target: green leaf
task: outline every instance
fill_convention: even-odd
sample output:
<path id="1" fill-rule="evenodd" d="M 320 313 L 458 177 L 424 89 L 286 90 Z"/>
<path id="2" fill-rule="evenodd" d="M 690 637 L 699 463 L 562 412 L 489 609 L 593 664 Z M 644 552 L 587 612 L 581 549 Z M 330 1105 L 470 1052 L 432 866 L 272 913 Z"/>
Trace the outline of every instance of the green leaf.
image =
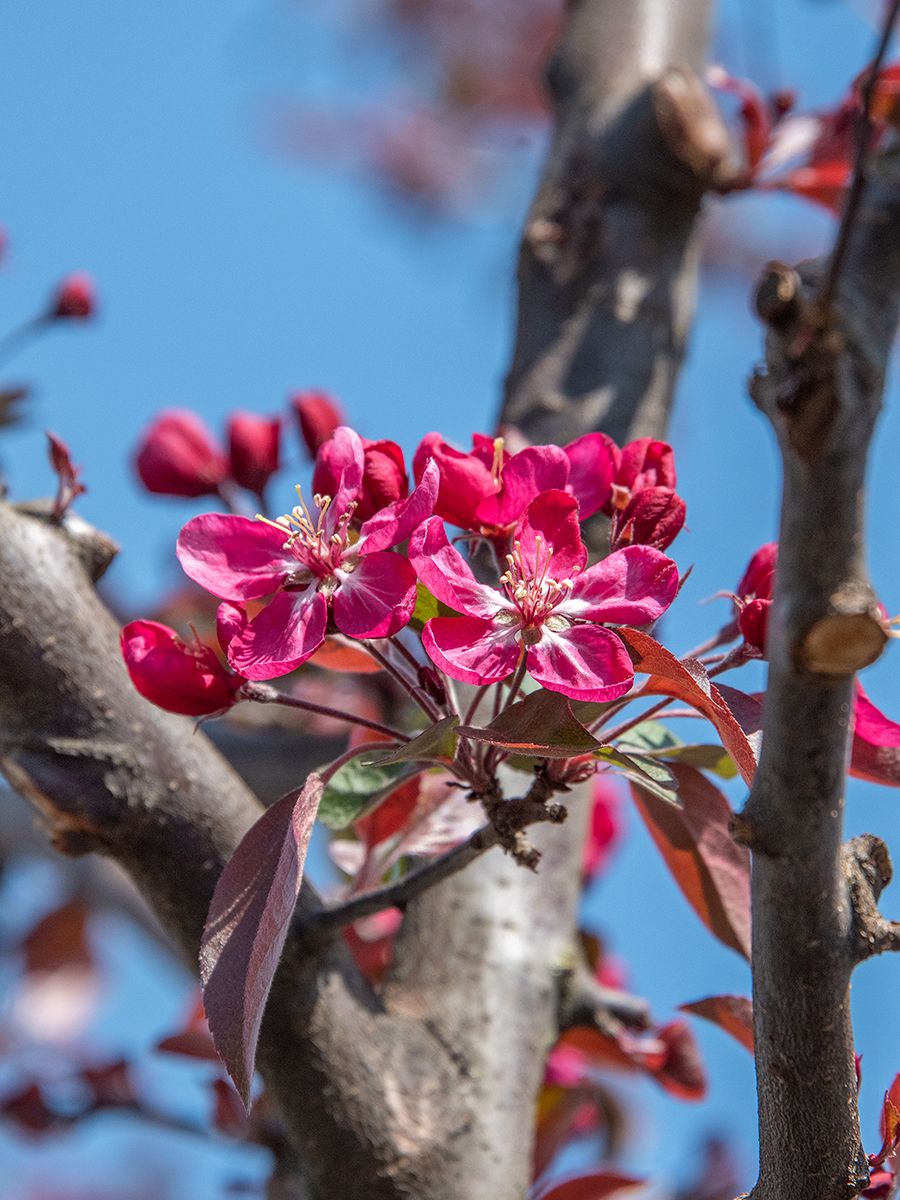
<path id="1" fill-rule="evenodd" d="M 421 581 L 417 581 L 416 588 L 416 602 L 412 618 L 418 625 L 423 625 L 430 619 L 438 615 L 439 611 L 439 602 Z"/>
<path id="2" fill-rule="evenodd" d="M 427 729 L 409 742 L 396 749 L 366 760 L 364 765 L 376 765 L 381 766 L 398 763 L 422 761 L 452 762 L 455 755 L 458 738 L 456 731 L 459 721 L 456 714 L 443 719 Z"/>
<path id="3" fill-rule="evenodd" d="M 325 786 L 318 812 L 318 819 L 330 829 L 337 830 L 344 829 L 393 791 L 401 780 L 420 772 L 406 768 L 403 764 L 379 765 L 366 765 L 356 758 L 341 767 Z"/>
<path id="4" fill-rule="evenodd" d="M 737 766 L 731 756 L 722 746 L 713 744 L 700 744 L 686 745 L 661 722 L 647 720 L 623 734 L 618 744 L 622 748 L 634 748 L 649 756 L 668 762 L 679 762 L 715 773 L 724 779 L 734 778 L 738 773 Z"/>
<path id="5" fill-rule="evenodd" d="M 595 752 L 594 757 L 609 764 L 620 774 L 637 784 L 654 796 L 674 806 L 679 807 L 677 780 L 671 770 L 663 763 L 642 754 L 626 754 L 612 746 L 603 746 Z"/>
<path id="6" fill-rule="evenodd" d="M 711 772 L 726 780 L 734 778 L 738 775 L 738 768 L 730 754 L 720 745 L 710 744 L 679 745 L 663 752 L 659 752 L 657 757 L 668 762 L 678 762 Z"/>
<path id="7" fill-rule="evenodd" d="M 438 600 L 421 581 L 417 581 L 416 588 L 417 599 L 411 622 L 416 628 L 421 629 L 428 620 L 437 616 L 453 616 L 458 615 L 455 611 Z"/>
<path id="8" fill-rule="evenodd" d="M 484 728 L 459 727 L 457 732 L 463 736 L 537 758 L 568 758 L 590 753 L 600 748 L 601 744 L 574 715 L 572 702 L 559 693 L 542 689 L 514 704 Z"/>
<path id="9" fill-rule="evenodd" d="M 661 751 L 682 745 L 682 741 L 662 723 L 654 720 L 646 720 L 621 735 L 620 744 L 627 744 L 641 750 L 648 751 Z"/>

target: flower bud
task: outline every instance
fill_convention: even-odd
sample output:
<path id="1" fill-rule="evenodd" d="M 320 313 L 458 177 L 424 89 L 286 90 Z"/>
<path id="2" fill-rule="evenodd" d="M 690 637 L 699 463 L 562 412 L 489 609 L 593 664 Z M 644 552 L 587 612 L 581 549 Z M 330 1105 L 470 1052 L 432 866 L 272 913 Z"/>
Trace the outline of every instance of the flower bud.
<path id="1" fill-rule="evenodd" d="M 399 445 L 390 440 L 370 441 L 363 439 L 364 451 L 364 465 L 362 486 L 359 498 L 359 506 L 355 515 L 359 520 L 364 521 L 390 504 L 406 498 L 409 492 L 409 485 L 403 453 Z"/>
<path id="2" fill-rule="evenodd" d="M 323 391 L 310 390 L 296 393 L 289 399 L 299 422 L 301 435 L 311 458 L 315 457 L 320 447 L 331 438 L 336 428 L 345 423 L 343 413 L 333 398 Z"/>
<path id="3" fill-rule="evenodd" d="M 364 457 L 363 476 L 358 498 L 358 506 L 354 515 L 356 520 L 364 521 L 394 502 L 407 498 L 409 487 L 403 454 L 399 445 L 389 440 L 373 441 L 362 439 Z M 335 495 L 340 482 L 340 471 L 334 460 L 336 444 L 330 439 L 319 448 L 316 457 L 313 478 L 313 493 Z"/>
<path id="4" fill-rule="evenodd" d="M 58 286 L 50 305 L 49 316 L 55 319 L 88 319 L 94 314 L 96 307 L 96 294 L 94 284 L 90 277 L 82 273 L 67 276 Z"/>
<path id="5" fill-rule="evenodd" d="M 225 456 L 198 415 L 186 410 L 171 410 L 160 414 L 146 431 L 136 454 L 137 473 L 145 486 L 151 493 L 190 497 L 216 493 L 228 474 L 228 464 Z"/>
<path id="6" fill-rule="evenodd" d="M 270 478 L 279 468 L 279 457 L 281 422 L 279 417 L 269 418 L 245 412 L 236 412 L 230 416 L 228 426 L 230 465 L 230 475 L 238 485 L 258 495 L 262 494 Z"/>
<path id="7" fill-rule="evenodd" d="M 235 704 L 237 692 L 244 680 L 224 667 L 213 650 L 199 641 L 187 644 L 169 627 L 154 621 L 136 620 L 125 626 L 121 634 L 121 647 L 124 661 L 136 690 L 155 705 L 168 711 L 193 716 L 212 715 Z"/>
<path id="8" fill-rule="evenodd" d="M 771 542 L 760 547 L 753 555 L 736 589 L 736 595 L 741 599 L 749 599 L 756 598 L 768 600 L 772 598 L 774 586 L 774 576 L 778 554 L 778 542 Z"/>
<path id="9" fill-rule="evenodd" d="M 768 599 L 755 598 L 744 604 L 738 616 L 738 625 L 740 632 L 748 646 L 765 656 L 768 619 L 772 601 Z"/>
<path id="10" fill-rule="evenodd" d="M 499 492 L 499 468 L 507 457 L 503 446 L 481 434 L 473 437 L 473 450 L 469 453 L 460 451 L 447 443 L 436 433 L 430 433 L 423 439 L 414 455 L 413 472 L 417 484 L 421 479 L 430 458 L 434 458 L 440 475 L 440 485 L 434 513 L 450 523 L 464 529 L 476 529 L 481 527 L 475 513 L 484 499 Z"/>
<path id="11" fill-rule="evenodd" d="M 623 447 L 614 483 L 620 487 L 628 489 L 632 496 L 645 489 L 658 486 L 675 489 L 676 475 L 672 447 L 666 443 L 652 438 L 642 438 L 631 442 Z M 606 511 L 611 514 L 609 506 Z"/>
<path id="12" fill-rule="evenodd" d="M 685 502 L 669 487 L 648 487 L 636 493 L 621 513 L 615 515 L 611 542 L 613 550 L 632 544 L 648 545 L 664 551 L 683 528 L 686 512 Z"/>

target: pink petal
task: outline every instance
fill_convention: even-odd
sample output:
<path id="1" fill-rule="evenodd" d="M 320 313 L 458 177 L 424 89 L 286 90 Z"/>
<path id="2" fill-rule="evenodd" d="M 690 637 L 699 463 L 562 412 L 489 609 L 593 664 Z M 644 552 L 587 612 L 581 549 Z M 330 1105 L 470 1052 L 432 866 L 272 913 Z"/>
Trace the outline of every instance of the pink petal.
<path id="1" fill-rule="evenodd" d="M 440 478 L 440 488 L 435 507 L 436 514 L 464 529 L 475 528 L 475 511 L 484 498 L 499 490 L 491 472 L 493 457 L 493 442 L 482 435 L 473 439 L 473 452 L 468 454 L 458 450 L 448 444 L 436 433 L 430 433 L 425 437 L 416 451 L 413 462 L 414 478 L 419 482 L 430 458 L 434 458 L 438 466 Z"/>
<path id="2" fill-rule="evenodd" d="M 283 547 L 288 535 L 268 524 L 240 516 L 210 513 L 195 517 L 183 527 L 177 542 L 177 556 L 186 574 L 212 594 L 228 600 L 243 600 L 261 597 L 274 592 L 289 573 L 301 568 L 297 558 Z"/>
<path id="3" fill-rule="evenodd" d="M 365 522 L 361 529 L 359 542 L 352 548 L 353 552 L 367 555 L 387 549 L 406 540 L 415 529 L 432 514 L 437 496 L 440 480 L 438 469 L 434 460 L 429 460 L 418 485 L 408 499 L 400 500 L 386 507 Z"/>
<path id="4" fill-rule="evenodd" d="M 238 605 L 225 601 L 218 606 L 216 622 L 217 637 L 221 648 L 226 654 L 232 640 L 243 632 L 248 622 L 248 617 L 246 611 Z"/>
<path id="5" fill-rule="evenodd" d="M 557 611 L 567 617 L 577 617 L 593 621 L 628 624 L 640 626 L 657 620 L 672 603 L 678 588 L 678 571 L 674 563 L 661 552 L 651 547 L 634 545 L 614 552 L 576 578 L 573 590 L 557 607 Z"/>
<path id="6" fill-rule="evenodd" d="M 478 582 L 464 558 L 448 541 L 442 520 L 434 516 L 422 524 L 410 539 L 409 558 L 419 578 L 436 598 L 455 611 L 486 618 L 493 616 L 504 603 L 504 599 L 497 591 Z"/>
<path id="7" fill-rule="evenodd" d="M 282 591 L 230 642 L 227 653 L 229 661 L 236 671 L 252 680 L 264 680 L 287 674 L 309 658 L 323 643 L 327 621 L 327 603 L 323 594 L 315 590 L 314 584 L 301 591 Z"/>
<path id="8" fill-rule="evenodd" d="M 329 440 L 323 444 L 317 454 L 315 470 L 317 480 L 328 483 L 327 493 L 334 497 L 327 511 L 324 524 L 329 536 L 333 533 L 340 517 L 347 512 L 351 503 L 356 501 L 362 486 L 364 467 L 364 449 L 362 441 L 358 434 L 347 426 L 339 426 Z"/>
<path id="9" fill-rule="evenodd" d="M 342 633 L 355 638 L 377 638 L 390 636 L 408 623 L 414 609 L 416 600 L 416 575 L 408 561 L 399 554 L 383 551 L 361 557 L 351 574 L 341 573 L 341 585 L 334 595 L 333 608 L 335 622 Z"/>
<path id="10" fill-rule="evenodd" d="M 610 498 L 611 487 L 618 469 L 621 452 L 614 441 L 603 433 L 591 433 L 577 439 L 565 447 L 564 451 L 570 463 L 567 490 L 578 500 L 581 520 L 586 519 L 604 506 Z"/>
<path id="11" fill-rule="evenodd" d="M 569 474 L 569 460 L 559 447 L 548 445 L 527 448 L 514 455 L 503 468 L 501 476 L 501 491 L 496 495 L 488 496 L 479 506 L 476 513 L 477 520 L 484 526 L 506 527 L 516 521 L 535 497 L 548 490 L 565 488 Z"/>
<path id="12" fill-rule="evenodd" d="M 526 650 L 527 671 L 536 680 L 551 690 L 575 699 L 604 702 L 623 696 L 629 691 L 633 681 L 633 668 L 630 656 L 621 640 L 612 632 L 596 625 L 573 625 L 563 632 L 552 632 L 544 626 L 540 641 Z"/>
<path id="13" fill-rule="evenodd" d="M 516 528 L 514 537 L 528 574 L 533 575 L 549 574 L 551 578 L 562 579 L 581 570 L 587 561 L 587 551 L 581 540 L 578 504 L 575 498 L 563 491 L 547 491 L 531 502 L 522 520 Z M 552 547 L 552 553 L 548 558 L 548 547 Z"/>
<path id="14" fill-rule="evenodd" d="M 434 618 L 427 622 L 422 632 L 422 644 L 430 658 L 451 677 L 461 681 L 477 685 L 494 683 L 509 676 L 515 669 L 519 659 L 518 625 L 496 626 L 492 621 L 464 616 L 446 618 L 442 617 Z"/>

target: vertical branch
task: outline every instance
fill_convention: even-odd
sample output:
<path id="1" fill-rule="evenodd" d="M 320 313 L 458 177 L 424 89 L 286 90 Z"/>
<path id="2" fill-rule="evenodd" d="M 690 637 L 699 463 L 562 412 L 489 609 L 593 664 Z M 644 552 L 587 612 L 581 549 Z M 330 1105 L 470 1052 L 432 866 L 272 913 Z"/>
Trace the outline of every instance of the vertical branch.
<path id="1" fill-rule="evenodd" d="M 726 154 L 726 136 L 694 72 L 702 69 L 712 0 L 569 0 L 561 40 L 549 72 L 555 110 L 554 143 L 525 228 L 519 258 L 519 301 L 515 350 L 501 420 L 519 427 L 532 441 L 564 442 L 590 429 L 603 428 L 618 438 L 663 434 L 690 313 L 694 282 L 693 230 L 702 195 Z M 494 850 L 409 905 L 386 998 L 391 1011 L 426 1013 L 430 1029 L 458 1055 L 463 1099 L 470 1118 L 447 1147 L 447 1195 L 456 1200 L 518 1200 L 528 1190 L 534 1105 L 547 1052 L 559 1029 L 553 968 L 567 960 L 577 923 L 581 860 L 589 808 L 589 788 L 572 795 L 565 825 L 536 831 L 534 842 L 544 855 L 534 875 Z"/>
<path id="2" fill-rule="evenodd" d="M 801 275 L 775 263 L 761 285 L 757 304 L 769 323 L 766 371 L 753 380 L 752 395 L 777 432 L 785 471 L 777 586 L 769 639 L 770 666 L 761 764 L 746 808 L 747 838 L 752 849 L 754 1008 L 760 1136 L 760 1176 L 754 1195 L 759 1200 L 837 1200 L 855 1195 L 867 1182 L 868 1172 L 860 1141 L 849 1003 L 850 974 L 857 957 L 852 896 L 842 856 L 843 797 L 855 671 L 876 660 L 887 640 L 864 562 L 863 501 L 868 448 L 881 402 L 884 373 L 900 310 L 900 173 L 895 151 L 883 156 L 849 233 L 830 313 L 823 315 L 815 288 L 823 268 L 812 263 Z"/>
<path id="3" fill-rule="evenodd" d="M 547 163 L 526 221 L 518 262 L 519 302 L 514 352 L 500 421 L 517 427 L 533 442 L 565 442 L 597 428 L 618 439 L 660 435 L 665 428 L 693 310 L 696 256 L 695 223 L 703 193 L 723 174 L 729 146 L 726 132 L 696 73 L 702 69 L 712 5 L 703 0 L 576 0 L 568 6 L 567 24 L 547 75 L 555 110 L 554 135 Z"/>

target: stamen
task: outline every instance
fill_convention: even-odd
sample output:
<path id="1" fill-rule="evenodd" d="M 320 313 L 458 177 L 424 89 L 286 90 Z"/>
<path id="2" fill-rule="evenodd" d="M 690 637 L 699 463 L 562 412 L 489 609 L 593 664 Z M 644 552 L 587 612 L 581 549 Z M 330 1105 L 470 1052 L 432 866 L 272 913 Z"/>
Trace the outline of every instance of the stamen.
<path id="1" fill-rule="evenodd" d="M 495 437 L 493 444 L 493 460 L 491 470 L 491 475 L 495 484 L 499 484 L 503 466 L 504 456 L 504 441 L 503 437 Z"/>

